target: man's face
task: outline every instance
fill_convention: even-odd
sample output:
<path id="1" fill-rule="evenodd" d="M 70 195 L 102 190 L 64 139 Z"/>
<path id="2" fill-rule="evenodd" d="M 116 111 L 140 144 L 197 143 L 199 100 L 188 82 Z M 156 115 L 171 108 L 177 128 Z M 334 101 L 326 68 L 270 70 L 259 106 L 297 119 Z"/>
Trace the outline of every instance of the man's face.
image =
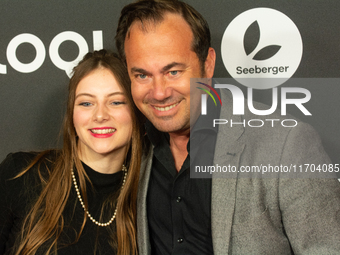
<path id="1" fill-rule="evenodd" d="M 197 78 L 202 77 L 199 60 L 196 54 L 191 48 L 193 34 L 189 26 L 182 17 L 176 14 L 166 14 L 163 21 L 158 24 L 148 23 L 144 24 L 147 30 L 141 30 L 141 22 L 136 22 L 131 26 L 129 35 L 125 41 L 125 51 L 128 70 L 131 81 L 132 95 L 135 103 L 141 111 L 153 124 L 160 131 L 171 133 L 185 133 L 190 131 L 190 78 Z M 198 117 L 199 113 L 199 107 L 193 107 L 192 111 L 192 116 Z M 212 72 L 208 70 L 207 77 L 212 77 L 213 67 Z M 197 89 L 197 99 L 199 99 L 200 93 Z"/>

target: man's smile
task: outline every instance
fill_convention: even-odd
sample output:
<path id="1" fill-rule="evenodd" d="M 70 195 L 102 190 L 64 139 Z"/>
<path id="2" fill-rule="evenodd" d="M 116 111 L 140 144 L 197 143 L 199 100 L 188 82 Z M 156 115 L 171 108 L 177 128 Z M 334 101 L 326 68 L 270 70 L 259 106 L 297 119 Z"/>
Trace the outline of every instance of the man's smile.
<path id="1" fill-rule="evenodd" d="M 168 111 L 173 108 L 177 106 L 179 103 L 178 101 L 177 103 L 167 106 L 163 107 L 155 106 L 153 106 L 156 110 L 164 112 L 164 111 Z"/>

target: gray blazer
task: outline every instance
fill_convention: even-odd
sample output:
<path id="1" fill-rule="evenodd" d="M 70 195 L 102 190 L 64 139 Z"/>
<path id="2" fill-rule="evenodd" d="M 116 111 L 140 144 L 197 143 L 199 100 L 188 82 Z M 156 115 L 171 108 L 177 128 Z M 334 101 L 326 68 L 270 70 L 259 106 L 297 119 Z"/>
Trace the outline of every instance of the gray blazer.
<path id="1" fill-rule="evenodd" d="M 217 174 L 213 174 L 212 187 L 211 214 L 212 234 L 214 254 L 306 254 L 340 254 L 340 185 L 337 179 L 305 178 L 249 178 L 241 177 L 237 174 L 228 178 L 218 178 Z M 285 165 L 318 164 L 331 163 L 322 147 L 320 139 L 316 133 L 309 125 L 300 122 L 295 128 L 281 127 L 273 128 L 269 125 L 258 128 L 240 125 L 233 126 L 227 125 L 220 126 L 217 139 L 213 164 L 221 166 L 233 165 L 238 167 L 265 164 L 275 166 Z M 150 153 L 144 160 L 141 172 L 137 206 L 137 233 L 139 253 L 143 255 L 151 254 L 146 207 L 146 200 L 148 185 L 152 162 L 152 149 Z M 244 116 L 231 116 L 232 100 L 228 94 L 222 91 L 222 99 L 223 105 L 220 118 L 240 122 L 251 119 L 265 119 L 246 111 Z M 255 104 L 255 109 L 268 108 L 260 104 Z M 274 115 L 269 118 L 281 119 L 281 116 Z"/>

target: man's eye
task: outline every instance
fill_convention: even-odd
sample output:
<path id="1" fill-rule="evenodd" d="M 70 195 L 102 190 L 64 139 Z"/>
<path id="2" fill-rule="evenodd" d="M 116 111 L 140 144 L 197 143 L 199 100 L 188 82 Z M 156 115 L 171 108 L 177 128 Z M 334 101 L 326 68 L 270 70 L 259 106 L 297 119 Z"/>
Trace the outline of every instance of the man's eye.
<path id="1" fill-rule="evenodd" d="M 178 71 L 170 71 L 169 73 L 173 76 L 177 75 L 178 73 Z"/>
<path id="2" fill-rule="evenodd" d="M 137 78 L 144 79 L 148 78 L 147 77 L 147 75 L 145 74 L 139 74 L 138 73 Z"/>

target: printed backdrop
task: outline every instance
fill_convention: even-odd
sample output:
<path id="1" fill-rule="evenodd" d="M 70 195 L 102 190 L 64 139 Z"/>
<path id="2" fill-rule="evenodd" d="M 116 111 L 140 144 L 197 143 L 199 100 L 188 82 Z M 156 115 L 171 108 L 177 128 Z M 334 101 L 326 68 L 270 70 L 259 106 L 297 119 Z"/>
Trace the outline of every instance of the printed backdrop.
<path id="1" fill-rule="evenodd" d="M 57 141 L 65 107 L 69 71 L 72 66 L 72 62 L 78 60 L 88 50 L 104 48 L 115 50 L 114 37 L 120 11 L 129 1 L 116 0 L 112 1 L 105 0 L 99 1 L 85 0 L 81 1 L 16 1 L 2 0 L 0 4 L 0 132 L 0 160 L 2 161 L 8 153 L 18 151 L 41 150 L 62 145 Z M 305 79 L 301 86 L 311 92 L 311 99 L 305 106 L 313 115 L 307 117 L 296 107 L 290 107 L 288 111 L 302 120 L 311 124 L 319 132 L 326 150 L 335 164 L 340 162 L 340 115 L 339 111 L 340 79 L 340 20 L 339 16 L 340 2 L 332 0 L 317 1 L 313 0 L 288 1 L 282 0 L 255 1 L 251 0 L 188 0 L 187 2 L 197 9 L 208 21 L 212 35 L 212 45 L 217 53 L 215 78 L 240 78 L 245 77 L 256 78 L 256 72 L 251 73 L 250 69 L 263 68 L 270 77 L 287 77 L 314 79 L 309 88 Z M 271 89 L 254 89 L 254 99 L 271 104 Z M 239 85 L 245 93 L 247 85 Z M 279 90 L 286 85 L 277 85 Z"/>

